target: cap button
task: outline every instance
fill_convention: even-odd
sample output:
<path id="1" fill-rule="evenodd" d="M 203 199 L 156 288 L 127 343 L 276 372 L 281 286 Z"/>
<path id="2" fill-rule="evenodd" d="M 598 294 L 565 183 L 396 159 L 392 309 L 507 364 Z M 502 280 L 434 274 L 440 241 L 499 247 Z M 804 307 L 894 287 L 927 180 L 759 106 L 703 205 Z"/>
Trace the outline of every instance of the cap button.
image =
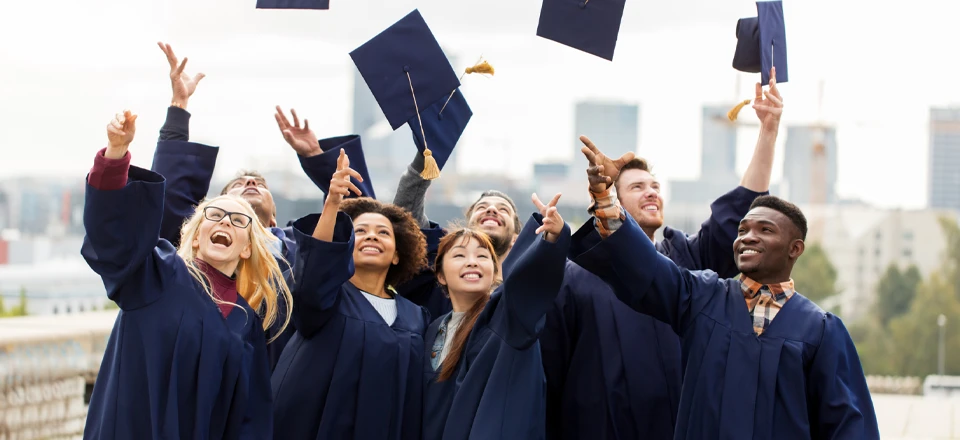
<path id="1" fill-rule="evenodd" d="M 409 72 L 410 70 L 410 66 L 406 65 L 402 67 L 404 72 Z"/>
<path id="2" fill-rule="evenodd" d="M 585 9 L 586 5 L 586 3 L 585 1 L 581 1 L 578 6 L 582 9 Z"/>

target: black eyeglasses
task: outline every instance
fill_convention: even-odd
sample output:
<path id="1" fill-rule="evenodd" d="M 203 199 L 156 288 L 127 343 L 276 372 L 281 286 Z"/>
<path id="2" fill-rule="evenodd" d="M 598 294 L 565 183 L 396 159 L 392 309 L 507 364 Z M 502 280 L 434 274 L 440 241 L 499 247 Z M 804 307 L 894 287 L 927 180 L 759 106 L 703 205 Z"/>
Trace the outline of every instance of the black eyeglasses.
<path id="1" fill-rule="evenodd" d="M 231 224 L 239 228 L 247 228 L 252 220 L 251 217 L 243 213 L 233 212 L 229 212 L 214 206 L 209 206 L 204 209 L 204 217 L 208 220 L 216 222 L 220 222 L 224 217 L 229 216 Z"/>

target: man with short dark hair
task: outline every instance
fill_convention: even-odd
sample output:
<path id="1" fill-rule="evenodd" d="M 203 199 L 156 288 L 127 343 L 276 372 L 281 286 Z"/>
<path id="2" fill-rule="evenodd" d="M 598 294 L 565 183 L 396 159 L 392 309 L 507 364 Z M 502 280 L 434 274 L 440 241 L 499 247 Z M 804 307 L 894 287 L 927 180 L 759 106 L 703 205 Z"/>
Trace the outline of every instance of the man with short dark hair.
<path id="1" fill-rule="evenodd" d="M 612 286 L 619 299 L 635 310 L 669 324 L 682 340 L 683 385 L 674 439 L 701 438 L 840 438 L 879 439 L 877 420 L 868 388 L 853 342 L 839 317 L 824 311 L 797 292 L 790 276 L 793 266 L 803 252 L 807 226 L 802 212 L 795 205 L 772 196 L 757 197 L 738 226 L 737 237 L 732 246 L 736 266 L 742 274 L 738 279 L 724 279 L 712 271 L 693 271 L 682 268 L 658 252 L 645 232 L 609 190 L 600 155 L 588 151 L 590 192 L 595 201 L 589 211 L 594 217 L 584 227 L 593 228 L 603 238 L 599 244 L 578 247 L 586 250 L 574 260 Z"/>

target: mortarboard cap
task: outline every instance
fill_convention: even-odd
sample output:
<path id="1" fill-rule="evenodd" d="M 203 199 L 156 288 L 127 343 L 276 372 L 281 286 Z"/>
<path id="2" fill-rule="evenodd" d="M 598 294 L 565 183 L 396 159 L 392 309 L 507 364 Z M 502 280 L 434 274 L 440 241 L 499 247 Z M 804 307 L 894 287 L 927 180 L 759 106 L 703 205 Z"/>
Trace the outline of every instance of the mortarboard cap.
<path id="1" fill-rule="evenodd" d="M 757 1 L 758 16 L 738 20 L 736 30 L 737 44 L 733 60 L 733 67 L 739 71 L 761 74 L 761 85 L 765 86 L 769 84 L 769 76 L 771 67 L 776 67 L 776 83 L 784 83 L 788 81 L 787 52 L 785 37 L 785 27 L 782 1 Z"/>
<path id="2" fill-rule="evenodd" d="M 354 177 L 350 179 L 362 193 L 361 197 L 376 198 L 365 161 L 360 136 L 356 135 L 348 135 L 319 140 L 319 144 L 323 153 L 310 157 L 298 156 L 302 167 L 311 180 L 327 195 L 329 191 L 330 181 L 337 168 L 337 161 L 339 157 L 339 149 L 344 149 L 346 154 L 349 158 L 351 168 L 356 171 L 363 177 L 364 181 L 359 183 Z M 351 192 L 346 198 L 354 198 L 359 196 Z"/>
<path id="3" fill-rule="evenodd" d="M 543 0 L 537 33 L 539 36 L 597 56 L 612 61 L 621 23 L 625 0 Z"/>
<path id="4" fill-rule="evenodd" d="M 455 90 L 449 101 L 442 99 L 423 111 L 419 122 L 416 117 L 407 122 L 413 134 L 414 141 L 419 151 L 425 152 L 424 135 L 426 138 L 426 145 L 430 150 L 436 162 L 438 174 L 449 158 L 473 114 L 463 95 L 459 90 Z M 423 177 L 429 179 L 429 175 Z M 422 120 L 422 131 L 420 124 Z"/>
<path id="5" fill-rule="evenodd" d="M 256 9 L 302 9 L 325 10 L 329 9 L 329 0 L 257 0 Z"/>
<path id="6" fill-rule="evenodd" d="M 415 10 L 350 53 L 351 57 L 394 131 L 417 115 L 418 109 L 422 110 L 443 99 L 460 85 L 458 78 L 442 50 L 418 10 Z"/>

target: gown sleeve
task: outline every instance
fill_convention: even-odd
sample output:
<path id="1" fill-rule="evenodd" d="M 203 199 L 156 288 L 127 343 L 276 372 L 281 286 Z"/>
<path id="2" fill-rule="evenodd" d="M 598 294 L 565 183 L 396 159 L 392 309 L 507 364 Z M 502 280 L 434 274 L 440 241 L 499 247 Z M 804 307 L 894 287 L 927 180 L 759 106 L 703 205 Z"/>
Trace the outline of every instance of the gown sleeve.
<path id="1" fill-rule="evenodd" d="M 159 174 L 130 165 L 130 153 L 121 159 L 107 159 L 100 150 L 97 155 L 94 166 L 87 178 L 83 219 L 85 231 L 81 254 L 92 270 L 101 276 L 108 297 L 124 310 L 131 310 L 149 305 L 161 297 L 164 279 L 172 276 L 172 268 L 179 258 L 174 247 L 168 242 L 159 238 L 160 223 L 164 205 L 164 179 Z"/>
<path id="2" fill-rule="evenodd" d="M 293 316 L 296 329 L 306 338 L 310 338 L 324 326 L 336 310 L 335 306 L 344 292 L 343 284 L 349 281 L 355 270 L 353 258 L 354 240 L 352 220 L 345 213 L 338 212 L 332 242 L 326 242 L 313 238 L 312 233 L 320 217 L 320 214 L 311 214 L 294 222 L 293 230 L 297 244 L 297 256 L 294 268 L 294 282 L 292 293 L 294 299 Z"/>
<path id="3" fill-rule="evenodd" d="M 667 228 L 664 232 L 664 240 L 670 243 L 666 245 L 690 256 L 689 265 L 679 265 L 691 270 L 712 270 L 723 278 L 734 278 L 739 272 L 736 266 L 733 250 L 733 244 L 737 237 L 740 221 L 747 214 L 754 199 L 767 193 L 758 193 L 742 187 L 737 187 L 714 201 L 711 205 L 711 214 L 707 220 L 702 223 L 700 229 L 695 235 L 689 236 L 680 231 Z"/>
<path id="4" fill-rule="evenodd" d="M 873 403 L 856 349 L 847 330 L 839 318 L 829 313 L 825 316 L 822 340 L 813 361 L 810 372 L 809 399 L 811 422 L 811 430 L 818 439 L 880 439 L 878 424 Z"/>
<path id="5" fill-rule="evenodd" d="M 171 242 L 175 247 L 179 246 L 181 228 L 184 222 L 194 214 L 196 207 L 207 195 L 218 155 L 219 148 L 191 142 L 175 140 L 160 140 L 157 145 L 151 169 L 165 178 L 166 183 L 164 206 L 161 225 L 161 237 Z"/>
<path id="6" fill-rule="evenodd" d="M 697 315 L 715 294 L 722 295 L 726 287 L 713 271 L 691 271 L 679 268 L 672 260 L 658 253 L 652 242 L 643 232 L 631 216 L 627 215 L 619 228 L 611 235 L 575 258 L 577 264 L 598 276 L 612 287 L 618 298 L 636 311 L 649 315 L 672 326 L 674 331 L 681 337 Z M 592 225 L 595 220 L 591 218 L 588 222 Z"/>
<path id="7" fill-rule="evenodd" d="M 516 349 L 526 349 L 536 341 L 544 327 L 546 313 L 553 304 L 563 283 L 565 272 L 566 258 L 570 245 L 570 229 L 566 223 L 556 242 L 552 243 L 539 236 L 525 249 L 518 249 L 515 245 L 511 252 L 522 252 L 500 287 L 502 296 L 491 318 L 490 327 L 512 347 Z M 531 220 L 523 227 L 537 229 L 540 225 L 539 221 Z"/>

